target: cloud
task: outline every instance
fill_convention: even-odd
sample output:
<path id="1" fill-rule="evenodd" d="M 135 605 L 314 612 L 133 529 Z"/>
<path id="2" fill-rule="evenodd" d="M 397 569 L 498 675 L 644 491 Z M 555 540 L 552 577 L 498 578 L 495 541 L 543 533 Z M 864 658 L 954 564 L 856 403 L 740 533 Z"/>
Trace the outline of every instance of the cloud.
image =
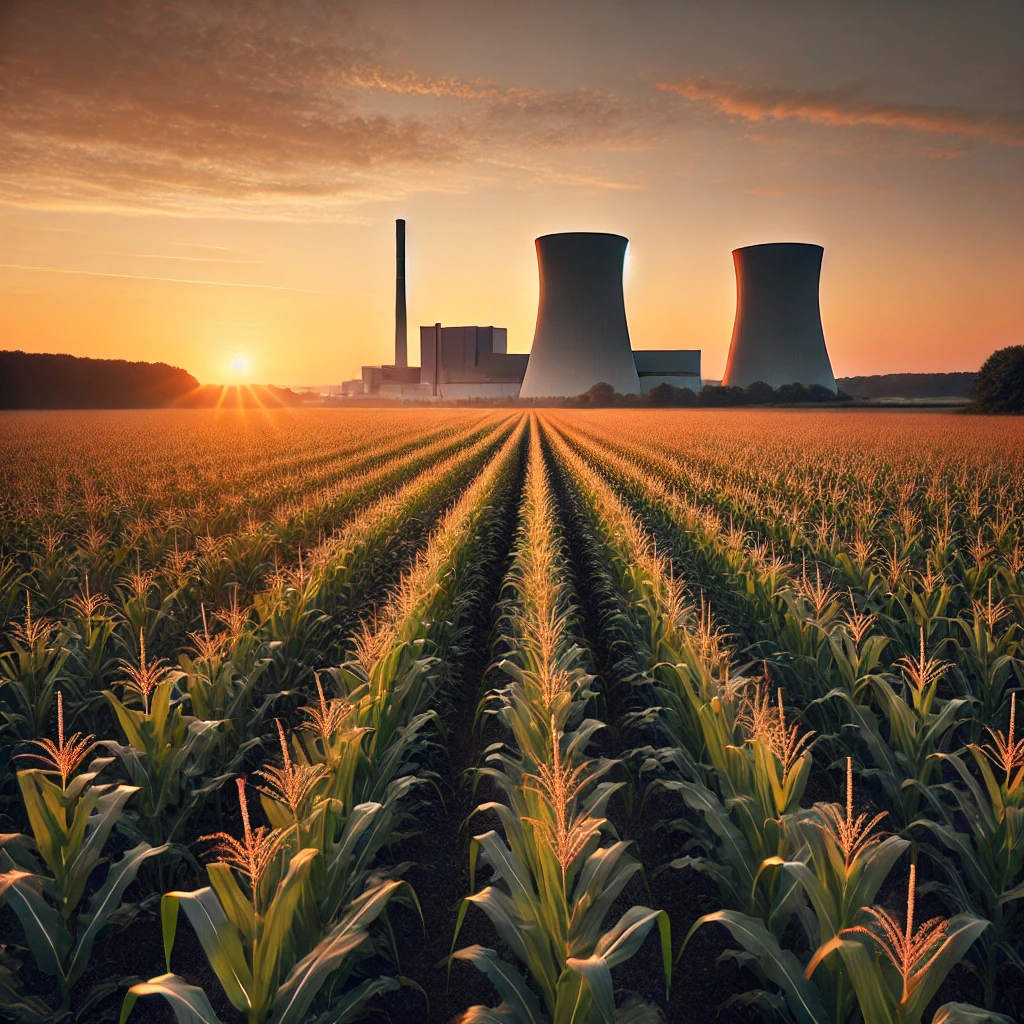
<path id="1" fill-rule="evenodd" d="M 1024 146 L 1024 112 L 983 110 L 957 107 L 873 102 L 864 98 L 861 86 L 850 86 L 834 90 L 809 91 L 753 87 L 721 79 L 688 78 L 679 81 L 658 83 L 657 88 L 707 106 L 715 113 L 746 122 L 797 120 L 827 126 L 874 126 L 906 129 L 918 132 L 981 139 L 1003 146 Z"/>
<path id="2" fill-rule="evenodd" d="M 769 185 L 755 186 L 742 189 L 743 194 L 767 197 L 778 197 L 795 195 L 812 196 L 843 194 L 862 194 L 866 193 L 878 195 L 895 194 L 896 189 L 890 189 L 857 185 L 817 185 L 813 184 L 803 185 Z"/>
<path id="3" fill-rule="evenodd" d="M 32 265 L 8 263 L 0 263 L 0 269 L 39 273 L 43 273 L 159 282 L 218 287 L 295 292 L 310 294 L 330 295 L 334 293 L 303 288 L 280 285 L 156 276 L 96 271 L 40 265 Z"/>
<path id="4" fill-rule="evenodd" d="M 509 159 L 532 151 L 582 147 L 632 148 L 644 144 L 640 121 L 646 105 L 591 91 L 551 92 L 478 80 L 464 81 L 385 67 L 361 24 L 359 5 L 335 0 L 182 0 L 164 5 L 137 0 L 14 0 L 3 27 L 3 76 L 0 82 L 0 202 L 36 206 L 301 216 L 341 210 L 364 199 L 390 197 L 418 189 L 452 190 L 484 157 Z"/>

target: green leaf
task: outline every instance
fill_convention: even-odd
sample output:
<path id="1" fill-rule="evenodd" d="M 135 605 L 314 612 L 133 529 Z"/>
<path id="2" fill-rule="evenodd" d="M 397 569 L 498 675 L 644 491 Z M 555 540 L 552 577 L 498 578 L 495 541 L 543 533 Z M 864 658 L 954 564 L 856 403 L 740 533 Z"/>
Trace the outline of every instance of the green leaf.
<path id="1" fill-rule="evenodd" d="M 967 1004 L 955 1002 L 945 1004 L 938 1009 L 932 1019 L 932 1024 L 1015 1024 L 1013 1018 L 993 1011 Z"/>
<path id="2" fill-rule="evenodd" d="M 778 941 L 760 920 L 727 909 L 703 916 L 694 923 L 684 942 L 677 959 L 681 957 L 688 943 L 697 929 L 708 923 L 719 923 L 727 928 L 735 940 L 740 942 L 747 951 L 757 956 L 766 976 L 782 988 L 786 995 L 789 1005 L 799 1024 L 829 1024 L 830 1018 L 821 1002 L 817 989 L 804 975 L 804 969 L 793 953 L 780 947 Z"/>
<path id="3" fill-rule="evenodd" d="M 100 863 L 103 848 L 113 828 L 120 819 L 127 801 L 139 790 L 136 786 L 118 785 L 104 791 L 96 801 L 95 810 L 88 818 L 88 831 L 83 843 L 66 868 L 68 874 L 73 876 L 69 889 L 69 903 L 76 905 L 95 866 Z M 101 787 L 93 787 L 93 793 Z"/>
<path id="4" fill-rule="evenodd" d="M 279 882 L 269 907 L 258 930 L 258 939 L 253 952 L 252 985 L 249 991 L 253 1011 L 258 1014 L 266 1012 L 276 995 L 281 959 L 290 941 L 292 923 L 299 903 L 308 888 L 313 864 L 321 855 L 317 849 L 303 849 L 293 855 L 284 878 Z"/>
<path id="5" fill-rule="evenodd" d="M 825 946 L 839 949 L 845 968 L 854 988 L 858 1004 L 866 1024 L 902 1024 L 906 1017 L 901 1016 L 898 1002 L 900 997 L 899 988 L 893 992 L 875 954 L 870 948 L 871 941 L 845 940 L 838 936 Z M 812 965 L 820 960 L 825 947 L 815 953 Z"/>
<path id="6" fill-rule="evenodd" d="M 179 902 L 178 897 L 172 893 L 162 896 L 160 908 L 163 944 L 165 956 L 165 964 L 168 974 L 172 973 L 170 969 L 170 960 L 175 940 L 178 920 Z"/>
<path id="7" fill-rule="evenodd" d="M 6 892 L 7 903 L 17 916 L 22 925 L 26 940 L 40 970 L 57 978 L 64 985 L 64 964 L 73 942 L 60 915 L 43 897 L 43 886 L 47 880 L 44 876 L 23 874 L 10 883 Z"/>
<path id="8" fill-rule="evenodd" d="M 567 958 L 566 963 L 567 969 L 577 975 L 581 990 L 584 985 L 593 999 L 593 1005 L 600 1017 L 602 1024 L 614 1024 L 614 990 L 608 962 L 604 957 L 593 955 L 587 959 Z M 555 1024 L 585 1024 L 590 1015 L 582 1015 L 578 1013 L 582 991 L 573 992 L 572 988 L 565 985 L 566 973 L 557 982 L 558 1004 L 556 1009 Z M 566 995 L 573 999 L 570 1015 L 564 1016 L 563 1007 Z"/>
<path id="9" fill-rule="evenodd" d="M 422 989 L 409 979 L 382 976 L 366 979 L 353 988 L 346 991 L 339 997 L 332 999 L 327 1013 L 322 1019 L 330 1024 L 349 1024 L 365 1019 L 365 1004 L 372 998 L 385 992 L 396 991 L 406 984 L 423 993 Z"/>
<path id="10" fill-rule="evenodd" d="M 183 908 L 229 1001 L 240 1011 L 250 1010 L 250 992 L 252 988 L 252 973 L 247 963 L 238 932 L 228 919 L 213 890 L 207 887 L 193 892 L 176 891 L 168 894 L 163 898 L 173 897 Z"/>
<path id="11" fill-rule="evenodd" d="M 942 937 L 941 945 L 929 962 L 925 976 L 916 987 L 908 1000 L 906 1013 L 910 1019 L 919 1019 L 952 968 L 960 961 L 982 932 L 990 926 L 990 922 L 969 914 L 958 914 L 950 921 Z"/>
<path id="12" fill-rule="evenodd" d="M 67 983 L 69 987 L 75 983 L 87 967 L 93 945 L 100 931 L 120 905 L 124 892 L 134 880 L 143 861 L 166 852 L 168 845 L 154 848 L 144 841 L 128 851 L 110 868 L 103 885 L 91 900 L 89 912 L 81 916 L 78 923 L 79 938 L 67 972 Z"/>
<path id="13" fill-rule="evenodd" d="M 295 965 L 277 992 L 271 1018 L 272 1024 L 301 1024 L 311 1003 L 332 972 L 340 966 L 344 958 L 364 943 L 368 937 L 367 927 L 382 913 L 391 897 L 400 889 L 409 885 L 406 881 L 389 881 L 376 886 L 363 894 L 343 920 L 330 931 L 313 950 Z"/>
<path id="14" fill-rule="evenodd" d="M 118 1024 L 125 1024 L 139 998 L 148 995 L 162 995 L 171 1006 L 178 1024 L 222 1024 L 212 1007 L 204 991 L 200 988 L 188 984 L 179 976 L 169 973 L 134 985 L 128 990 L 122 1008 Z"/>
<path id="15" fill-rule="evenodd" d="M 514 1016 L 505 1015 L 497 1019 L 521 1021 L 525 1024 L 543 1024 L 546 1020 L 537 997 L 529 987 L 524 977 L 510 965 L 500 959 L 495 950 L 477 945 L 471 945 L 452 954 L 453 958 L 467 961 L 488 977 L 511 1012 Z"/>

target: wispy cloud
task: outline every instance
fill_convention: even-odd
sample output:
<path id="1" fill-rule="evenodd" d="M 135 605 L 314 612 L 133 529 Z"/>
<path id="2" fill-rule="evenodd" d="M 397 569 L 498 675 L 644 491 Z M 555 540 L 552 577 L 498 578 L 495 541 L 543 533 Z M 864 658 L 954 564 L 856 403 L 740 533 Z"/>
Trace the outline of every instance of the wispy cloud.
<path id="1" fill-rule="evenodd" d="M 793 185 L 777 186 L 769 185 L 755 186 L 742 189 L 743 194 L 767 197 L 797 196 L 813 196 L 843 194 L 873 194 L 877 195 L 894 194 L 898 190 L 856 185 L 818 185 L 814 184 L 802 185 Z"/>
<path id="2" fill-rule="evenodd" d="M 10 270 L 41 273 L 124 279 L 128 280 L 149 281 L 202 286 L 295 292 L 324 295 L 335 294 L 331 292 L 280 285 L 182 278 L 95 271 L 39 265 L 32 265 L 8 263 L 0 263 L 0 270 Z"/>
<path id="3" fill-rule="evenodd" d="M 265 265 L 267 261 L 259 260 L 247 260 L 216 257 L 191 256 L 153 253 L 138 253 L 118 251 L 105 251 L 103 255 L 121 256 L 137 259 L 169 261 L 196 263 L 204 263 L 222 265 Z M 210 247 L 214 248 L 224 248 L 222 247 Z"/>
<path id="4" fill-rule="evenodd" d="M 426 76 L 412 70 L 387 69 L 360 25 L 358 4 L 319 0 L 253 4 L 228 0 L 179 0 L 174 4 L 108 3 L 103 0 L 35 0 L 14 4 L 4 27 L 4 70 L 0 96 L 0 202 L 37 206 L 301 216 L 341 211 L 363 199 L 392 197 L 421 188 L 445 190 L 485 158 L 575 147 L 632 148 L 643 144 L 640 120 L 651 104 L 587 90 L 552 92 L 485 81 Z"/>
<path id="5" fill-rule="evenodd" d="M 872 126 L 907 129 L 918 132 L 981 139 L 1004 146 L 1024 146 L 1024 112 L 987 110 L 948 106 L 931 106 L 922 104 L 874 102 L 864 96 L 864 87 L 854 85 L 832 90 L 813 91 L 754 87 L 722 79 L 688 78 L 679 81 L 658 83 L 658 89 L 706 106 L 717 114 L 745 122 L 796 120 L 826 126 Z"/>

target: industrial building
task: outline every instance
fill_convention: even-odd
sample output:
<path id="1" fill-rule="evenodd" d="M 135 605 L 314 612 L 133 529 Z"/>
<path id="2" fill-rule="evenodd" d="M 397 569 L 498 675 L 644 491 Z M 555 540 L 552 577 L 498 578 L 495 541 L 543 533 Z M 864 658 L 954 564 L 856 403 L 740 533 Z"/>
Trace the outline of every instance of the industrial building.
<path id="1" fill-rule="evenodd" d="M 360 396 L 408 400 L 424 400 L 514 397 L 518 395 L 528 359 L 527 355 L 507 354 L 507 329 L 490 326 L 443 327 L 439 324 L 420 328 L 421 366 L 408 367 L 405 260 L 406 222 L 400 219 L 396 223 L 395 363 L 390 365 L 362 367 Z M 356 397 L 358 392 L 347 383 L 343 394 Z"/>
<path id="2" fill-rule="evenodd" d="M 540 286 L 539 303 L 534 339 L 520 394 L 524 398 L 573 397 L 603 381 L 622 394 L 640 394 L 641 388 L 631 348 L 624 303 L 622 280 L 624 258 L 628 240 L 620 235 L 602 233 L 574 232 L 546 235 L 536 239 Z"/>
<path id="3" fill-rule="evenodd" d="M 433 327 L 420 327 L 420 383 L 424 388 L 429 387 L 431 397 L 450 399 L 515 397 L 519 392 L 529 357 L 525 354 L 507 354 L 507 329 L 490 326 L 466 326 L 444 327 L 436 323 Z"/>
<path id="4" fill-rule="evenodd" d="M 747 246 L 733 251 L 737 288 L 736 314 L 723 385 L 746 387 L 759 380 L 775 387 L 798 382 L 806 386 L 819 384 L 834 392 L 837 388 L 825 342 L 819 308 L 819 280 L 824 249 L 818 245 L 788 242 Z"/>
<path id="5" fill-rule="evenodd" d="M 664 384 L 679 388 L 689 388 L 697 393 L 702 386 L 701 371 L 701 350 L 634 350 L 633 355 L 642 394 L 646 394 L 656 386 Z"/>

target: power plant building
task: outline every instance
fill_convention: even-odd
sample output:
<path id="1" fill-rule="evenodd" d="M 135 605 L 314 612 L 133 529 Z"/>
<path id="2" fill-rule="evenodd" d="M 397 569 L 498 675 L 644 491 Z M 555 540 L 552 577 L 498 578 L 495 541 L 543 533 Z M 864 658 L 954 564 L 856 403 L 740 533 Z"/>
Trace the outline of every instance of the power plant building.
<path id="1" fill-rule="evenodd" d="M 702 386 L 701 371 L 701 350 L 634 350 L 633 354 L 642 393 L 646 394 L 661 383 L 680 388 L 689 388 L 697 393 Z"/>
<path id="2" fill-rule="evenodd" d="M 624 259 L 628 240 L 622 236 L 604 233 L 570 232 L 542 236 L 536 240 L 540 285 L 538 312 L 533 344 L 520 393 L 522 398 L 572 397 L 586 391 L 601 381 L 623 394 L 640 394 L 641 388 L 631 348 L 625 311 L 622 281 Z"/>
<path id="3" fill-rule="evenodd" d="M 420 327 L 420 380 L 423 387 L 430 386 L 433 398 L 451 399 L 516 397 L 519 393 L 529 357 L 525 354 L 507 354 L 507 329 L 490 326 L 465 326 L 445 327 L 435 325 Z"/>
<path id="4" fill-rule="evenodd" d="M 819 280 L 824 249 L 820 246 L 803 243 L 769 243 L 738 248 L 733 253 L 737 285 L 736 315 L 723 385 L 746 387 L 759 380 L 775 387 L 795 383 L 824 386 L 835 393 L 837 389 L 825 342 L 819 308 Z"/>

